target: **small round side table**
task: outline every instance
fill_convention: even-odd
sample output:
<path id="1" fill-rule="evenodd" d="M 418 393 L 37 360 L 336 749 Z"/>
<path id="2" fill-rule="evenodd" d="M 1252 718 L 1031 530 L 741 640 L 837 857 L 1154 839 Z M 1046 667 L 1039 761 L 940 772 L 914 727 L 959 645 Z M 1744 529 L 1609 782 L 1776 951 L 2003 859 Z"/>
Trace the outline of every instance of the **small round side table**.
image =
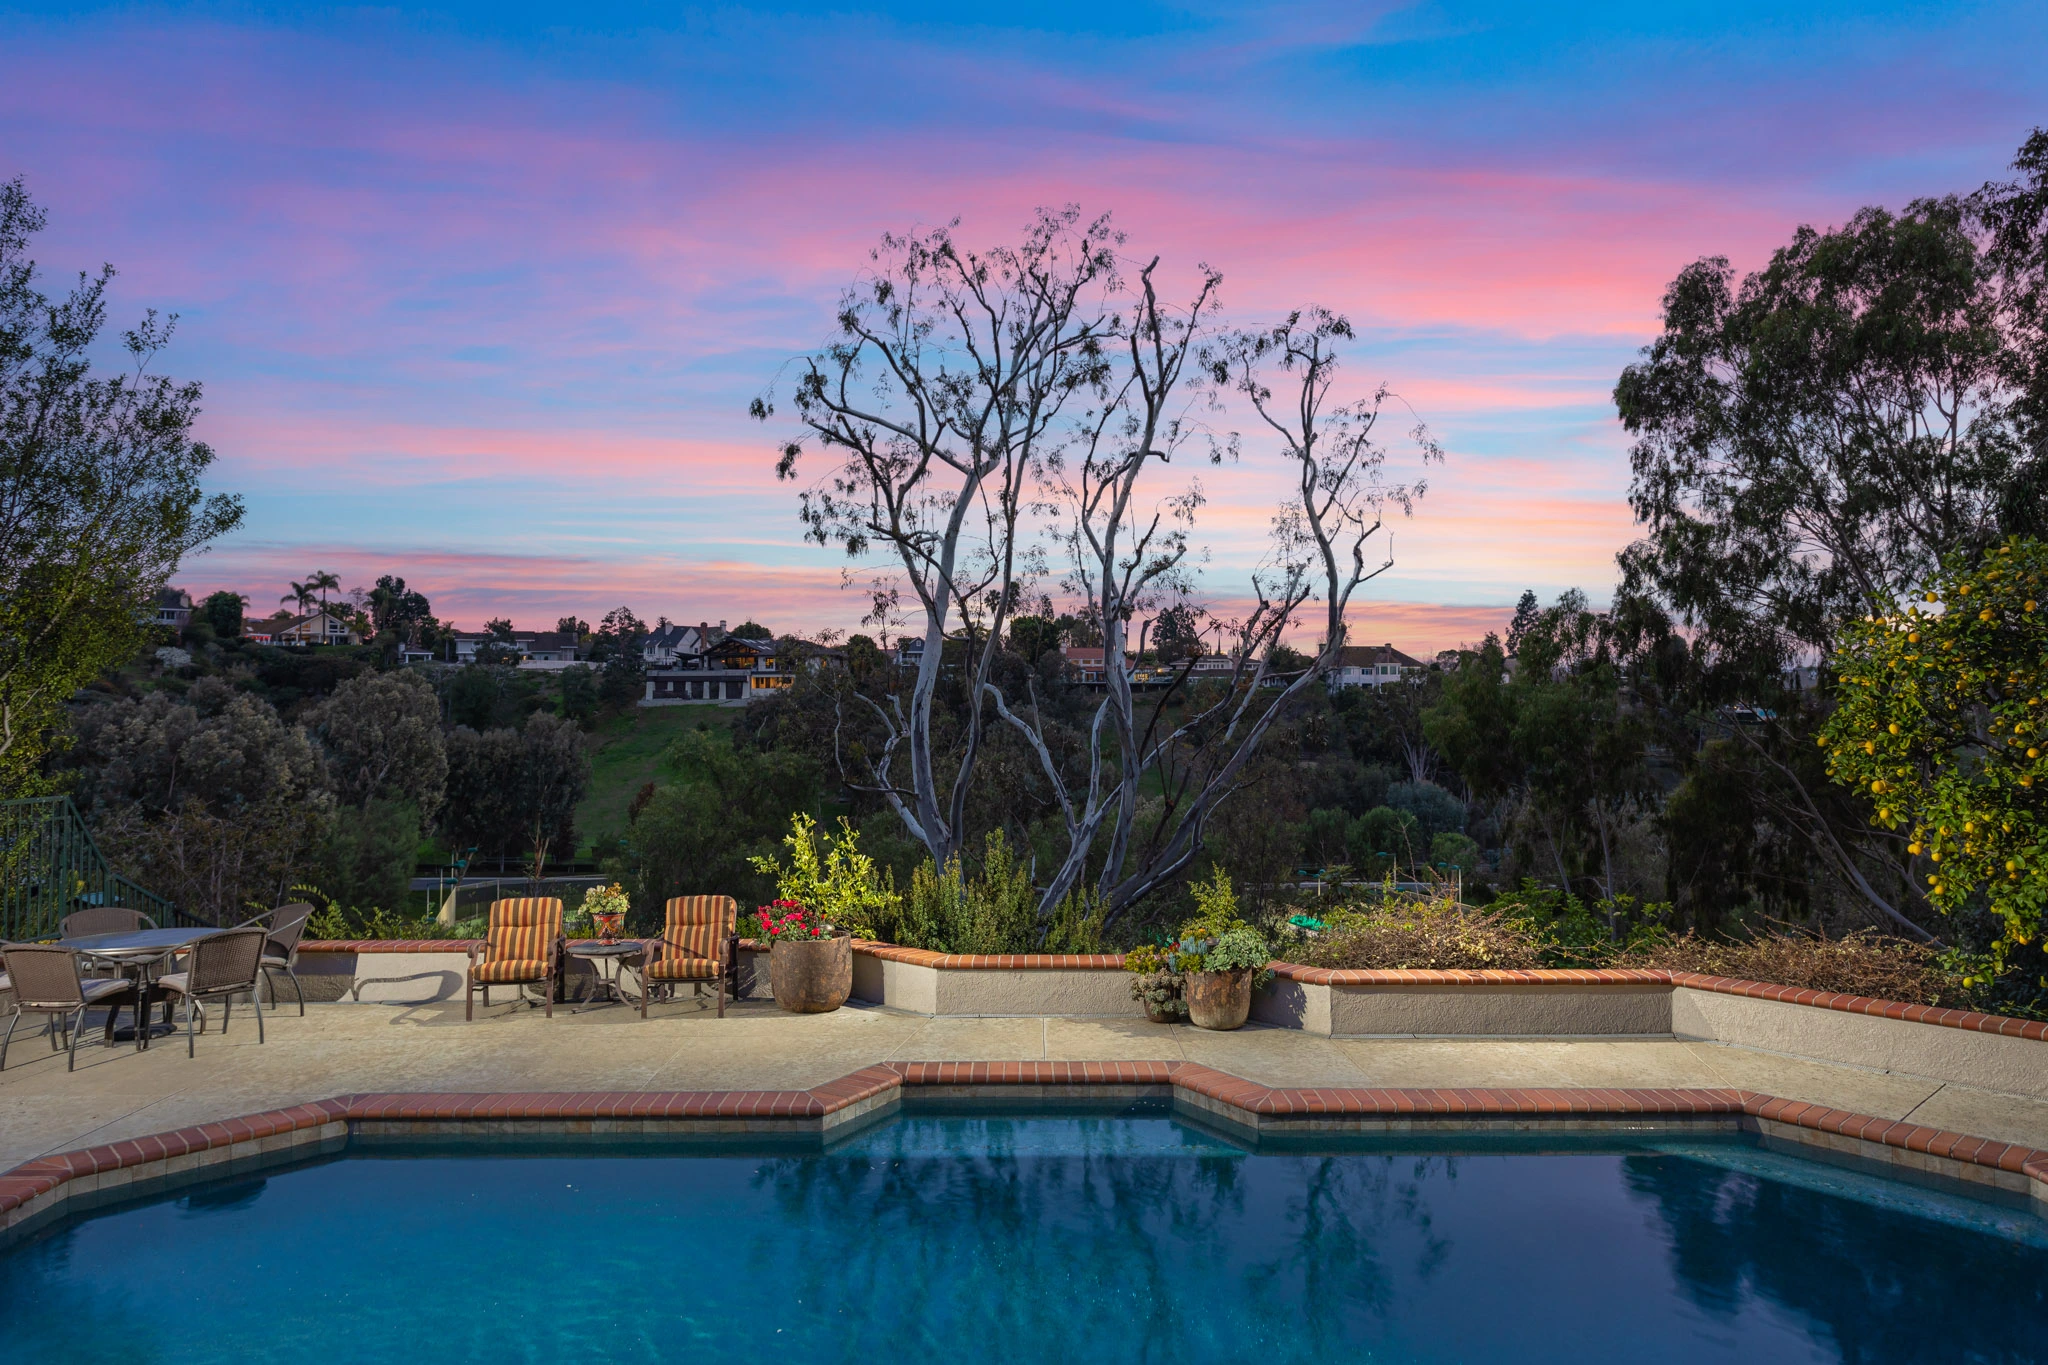
<path id="1" fill-rule="evenodd" d="M 643 945 L 639 940 L 622 939 L 609 944 L 596 940 L 580 940 L 568 942 L 567 951 L 569 955 L 588 960 L 591 964 L 595 984 L 592 999 L 572 1013 L 611 1003 L 633 1004 L 623 989 L 624 961 L 642 953 Z"/>

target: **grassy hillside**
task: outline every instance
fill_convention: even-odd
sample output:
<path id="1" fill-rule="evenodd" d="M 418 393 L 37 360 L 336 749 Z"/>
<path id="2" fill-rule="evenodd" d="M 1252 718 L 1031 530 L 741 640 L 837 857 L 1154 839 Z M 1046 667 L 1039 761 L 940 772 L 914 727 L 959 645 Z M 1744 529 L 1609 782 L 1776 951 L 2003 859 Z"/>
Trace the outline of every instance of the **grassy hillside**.
<path id="1" fill-rule="evenodd" d="M 592 733 L 592 779 L 590 789 L 576 810 L 575 823 L 580 839 L 624 832 L 631 799 L 645 783 L 657 779 L 660 756 L 680 733 L 701 728 L 729 732 L 739 710 L 707 704 L 666 707 L 632 708 L 620 715 L 601 720 Z"/>

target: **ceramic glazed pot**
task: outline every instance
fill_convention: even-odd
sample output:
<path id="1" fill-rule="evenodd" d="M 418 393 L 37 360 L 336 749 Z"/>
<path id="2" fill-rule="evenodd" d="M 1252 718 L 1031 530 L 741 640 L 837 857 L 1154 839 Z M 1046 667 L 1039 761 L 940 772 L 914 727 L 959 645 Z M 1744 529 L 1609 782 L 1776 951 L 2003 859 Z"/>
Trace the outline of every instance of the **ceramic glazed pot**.
<path id="1" fill-rule="evenodd" d="M 1200 1028 L 1221 1031 L 1235 1030 L 1243 1026 L 1249 1015 L 1252 987 L 1252 972 L 1248 970 L 1217 972 L 1191 972 L 1186 975 L 1184 990 L 1190 1022 Z"/>
<path id="2" fill-rule="evenodd" d="M 769 972 L 773 997 L 777 1005 L 785 1011 L 804 1013 L 830 1012 L 842 1006 L 850 995 L 852 980 L 851 934 L 842 931 L 827 938 L 812 940 L 777 940 L 770 953 Z"/>

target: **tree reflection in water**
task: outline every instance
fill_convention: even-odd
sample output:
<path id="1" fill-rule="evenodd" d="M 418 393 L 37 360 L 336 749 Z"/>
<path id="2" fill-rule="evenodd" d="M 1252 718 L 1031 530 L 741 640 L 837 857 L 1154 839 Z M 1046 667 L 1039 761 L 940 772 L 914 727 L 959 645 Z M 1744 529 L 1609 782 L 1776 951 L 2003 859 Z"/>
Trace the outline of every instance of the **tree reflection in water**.
<path id="1" fill-rule="evenodd" d="M 1698 1161 L 1659 1156 L 1626 1158 L 1623 1171 L 1630 1190 L 1650 1201 L 1669 1240 L 1670 1263 L 1680 1289 L 1702 1312 L 1725 1322 L 1737 1318 L 1758 1296 L 1806 1320 L 1832 1341 L 1840 1360 L 1860 1365 L 1912 1362 L 2037 1362 L 2048 1358 L 2048 1252 L 2002 1241 L 1976 1231 Z"/>
<path id="2" fill-rule="evenodd" d="M 1014 1342 L 1086 1341 L 1103 1355 L 1189 1352 L 1202 1359 L 1248 1351 L 1267 1361 L 1305 1359 L 1381 1337 L 1402 1278 L 1428 1278 L 1443 1265 L 1449 1245 L 1432 1233 L 1427 1187 L 1455 1177 L 1455 1158 L 1409 1156 L 1247 1157 L 1240 1153 L 1033 1155 L 1008 1148 L 1008 1126 L 967 1123 L 959 1137 L 963 1155 L 836 1155 L 829 1159 L 788 1158 L 763 1162 L 753 1180 L 772 1199 L 782 1225 L 837 1228 L 845 1239 L 803 1260 L 792 1281 L 790 1261 L 764 1243 L 758 1274 L 778 1278 L 812 1324 L 859 1320 L 868 1339 L 927 1349 L 953 1349 L 963 1336 Z"/>

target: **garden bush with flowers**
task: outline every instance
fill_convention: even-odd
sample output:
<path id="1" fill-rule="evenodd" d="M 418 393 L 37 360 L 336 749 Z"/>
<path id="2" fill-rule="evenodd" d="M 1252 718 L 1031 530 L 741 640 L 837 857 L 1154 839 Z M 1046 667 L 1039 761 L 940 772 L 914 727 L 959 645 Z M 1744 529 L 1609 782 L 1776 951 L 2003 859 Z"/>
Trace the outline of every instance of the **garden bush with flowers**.
<path id="1" fill-rule="evenodd" d="M 832 936 L 835 927 L 826 923 L 801 903 L 791 900 L 778 900 L 769 905 L 758 907 L 750 924 L 740 925 L 742 936 L 770 943 L 781 941 L 808 941 Z"/>
<path id="2" fill-rule="evenodd" d="M 858 834 L 843 816 L 837 833 L 821 832 L 813 816 L 799 812 L 792 817 L 791 832 L 782 840 L 789 852 L 787 862 L 762 855 L 751 860 L 757 869 L 775 879 L 778 893 L 776 905 L 800 909 L 815 928 L 847 930 L 857 937 L 873 938 L 877 922 L 891 917 L 898 902 L 892 875 L 859 849 Z"/>

